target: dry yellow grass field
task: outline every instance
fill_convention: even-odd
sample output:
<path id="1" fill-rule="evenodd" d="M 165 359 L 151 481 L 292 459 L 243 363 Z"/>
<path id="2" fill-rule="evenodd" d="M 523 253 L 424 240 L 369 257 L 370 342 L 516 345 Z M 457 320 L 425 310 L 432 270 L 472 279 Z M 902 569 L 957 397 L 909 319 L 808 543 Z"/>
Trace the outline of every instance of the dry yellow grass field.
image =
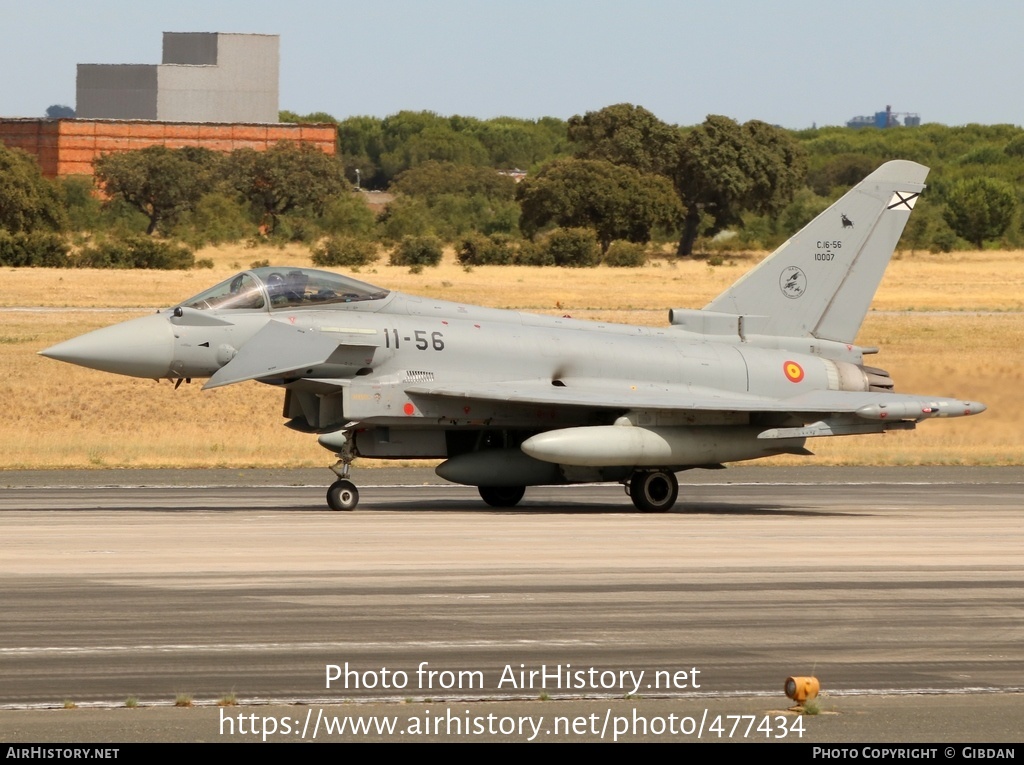
<path id="1" fill-rule="evenodd" d="M 37 357 L 37 350 L 78 334 L 178 302 L 260 259 L 283 265 L 311 265 L 306 249 L 236 248 L 207 249 L 198 256 L 215 260 L 214 269 L 173 272 L 6 269 L 0 283 L 0 308 L 39 306 L 67 311 L 0 311 L 0 395 L 6 415 L 0 423 L 0 463 L 6 468 L 327 466 L 333 458 L 310 437 L 281 427 L 281 392 L 252 382 L 201 393 L 198 383 L 173 390 L 171 384 L 113 376 Z M 977 418 L 923 423 L 917 431 L 876 436 L 812 440 L 808 444 L 817 458 L 779 458 L 776 462 L 836 464 L 1019 464 L 1024 461 L 1024 417 L 1017 401 L 1024 371 L 1024 252 L 986 252 L 945 255 L 900 253 L 891 265 L 859 338 L 860 344 L 881 346 L 882 352 L 869 361 L 890 371 L 899 390 L 985 401 L 990 411 Z M 713 268 L 702 262 L 657 262 L 639 269 L 547 269 L 523 267 L 481 267 L 465 271 L 450 255 L 441 267 L 416 274 L 380 263 L 356 276 L 383 287 L 452 300 L 625 323 L 665 325 L 668 307 L 700 307 L 755 264 L 764 254 L 733 257 L 733 263 Z M 140 309 L 118 313 L 80 310 L 114 306 Z"/>
<path id="2" fill-rule="evenodd" d="M 725 255 L 726 265 L 712 267 L 700 260 L 660 260 L 638 269 L 542 269 L 530 267 L 486 266 L 465 271 L 449 252 L 440 268 L 427 268 L 420 274 L 410 274 L 407 268 L 387 265 L 387 257 L 353 275 L 386 288 L 446 299 L 534 311 L 576 310 L 665 310 L 671 307 L 700 307 L 761 260 L 766 253 Z M 196 257 L 213 260 L 215 268 L 173 272 L 89 270 L 6 269 L 0 287 L 0 306 L 95 307 L 126 306 L 158 308 L 173 304 L 261 260 L 277 265 L 311 265 L 308 248 L 251 248 L 232 246 L 202 250 Z M 872 308 L 877 311 L 1024 311 L 1024 251 L 987 251 L 944 254 L 899 252 L 892 261 Z"/>

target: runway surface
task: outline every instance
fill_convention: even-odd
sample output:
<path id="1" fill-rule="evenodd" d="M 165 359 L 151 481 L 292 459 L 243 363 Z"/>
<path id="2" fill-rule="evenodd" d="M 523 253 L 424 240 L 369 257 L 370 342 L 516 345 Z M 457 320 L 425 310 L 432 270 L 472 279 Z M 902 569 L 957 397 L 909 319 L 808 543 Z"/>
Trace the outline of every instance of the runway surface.
<path id="1" fill-rule="evenodd" d="M 687 703 L 765 698 L 765 708 L 787 705 L 779 690 L 788 675 L 815 674 L 831 698 L 910 694 L 1014 694 L 1024 688 L 1024 468 L 835 469 L 744 468 L 682 474 L 681 503 L 668 515 L 638 515 L 617 485 L 530 489 L 519 508 L 498 511 L 484 506 L 473 489 L 439 484 L 425 471 L 360 471 L 362 503 L 354 514 L 324 510 L 325 471 L 129 471 L 70 473 L 0 473 L 0 520 L 3 630 L 0 634 L 0 708 L 15 709 L 77 705 L 169 704 L 185 695 L 208 704 L 233 693 L 242 703 L 335 703 L 347 700 L 594 699 L 688 699 Z M 1019 715 L 1003 740 L 1021 740 Z M 970 704 L 964 703 L 960 723 L 970 723 Z"/>

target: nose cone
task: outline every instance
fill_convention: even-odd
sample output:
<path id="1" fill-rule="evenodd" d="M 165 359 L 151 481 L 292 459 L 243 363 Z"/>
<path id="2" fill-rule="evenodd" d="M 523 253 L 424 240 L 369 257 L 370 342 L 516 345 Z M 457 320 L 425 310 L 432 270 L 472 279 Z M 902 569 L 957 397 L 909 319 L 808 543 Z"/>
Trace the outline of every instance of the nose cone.
<path id="1" fill-rule="evenodd" d="M 168 375 L 174 356 L 174 338 L 173 331 L 165 315 L 155 314 L 94 331 L 38 352 L 43 356 L 97 370 L 137 377 L 157 379 Z"/>

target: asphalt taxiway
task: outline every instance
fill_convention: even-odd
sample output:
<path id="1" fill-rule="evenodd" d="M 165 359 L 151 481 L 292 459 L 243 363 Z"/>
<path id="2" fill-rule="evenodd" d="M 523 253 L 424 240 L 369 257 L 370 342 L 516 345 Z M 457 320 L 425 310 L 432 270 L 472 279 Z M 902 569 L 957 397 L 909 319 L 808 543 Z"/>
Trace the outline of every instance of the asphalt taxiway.
<path id="1" fill-rule="evenodd" d="M 163 738 L 156 718 L 183 696 L 205 705 L 232 695 L 244 705 L 337 704 L 528 704 L 544 697 L 562 706 L 622 703 L 773 710 L 787 705 L 779 691 L 787 675 L 814 674 L 820 679 L 830 712 L 880 699 L 933 699 L 949 708 L 929 723 L 877 727 L 890 740 L 1021 741 L 1020 714 L 980 715 L 980 706 L 1020 710 L 1024 681 L 1024 468 L 766 468 L 683 473 L 680 504 L 668 515 L 638 515 L 618 486 L 533 488 L 515 510 L 488 509 L 469 488 L 438 484 L 427 470 L 359 471 L 362 504 L 354 514 L 324 510 L 325 471 L 88 471 L 80 473 L 0 473 L 0 521 L 3 629 L 0 633 L 0 740 L 146 740 Z M 61 734 L 59 723 L 122 705 L 132 697 L 145 709 L 108 712 L 115 738 L 91 724 Z M 214 738 L 211 707 L 195 711 L 195 731 L 172 734 L 182 740 Z M 823 740 L 852 740 L 839 722 L 816 723 Z M 326 683 L 333 666 L 345 677 Z"/>

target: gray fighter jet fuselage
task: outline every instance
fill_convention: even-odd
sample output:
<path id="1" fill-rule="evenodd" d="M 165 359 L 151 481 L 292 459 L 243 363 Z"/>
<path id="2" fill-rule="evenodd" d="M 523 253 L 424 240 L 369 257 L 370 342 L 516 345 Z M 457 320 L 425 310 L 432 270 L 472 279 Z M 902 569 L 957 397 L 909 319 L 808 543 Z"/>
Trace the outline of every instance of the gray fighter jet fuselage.
<path id="1" fill-rule="evenodd" d="M 927 167 L 898 160 L 882 166 L 702 310 L 671 309 L 668 327 L 632 326 L 558 318 L 440 301 L 387 291 L 337 274 L 305 268 L 266 267 L 244 272 L 172 308 L 79 337 L 40 352 L 44 355 L 108 372 L 175 381 L 208 378 L 207 388 L 254 380 L 284 389 L 284 415 L 290 427 L 312 433 L 339 458 L 327 503 L 334 509 L 354 509 L 359 497 L 348 470 L 355 457 L 443 459 L 436 472 L 447 480 L 478 487 L 483 499 L 494 506 L 515 506 L 530 485 L 612 481 L 624 482 L 637 509 L 662 512 L 676 503 L 678 471 L 779 454 L 807 454 L 806 439 L 912 428 L 922 419 L 976 414 L 986 408 L 978 402 L 895 393 L 888 374 L 863 362 L 874 351 L 853 342 L 927 174 Z"/>

